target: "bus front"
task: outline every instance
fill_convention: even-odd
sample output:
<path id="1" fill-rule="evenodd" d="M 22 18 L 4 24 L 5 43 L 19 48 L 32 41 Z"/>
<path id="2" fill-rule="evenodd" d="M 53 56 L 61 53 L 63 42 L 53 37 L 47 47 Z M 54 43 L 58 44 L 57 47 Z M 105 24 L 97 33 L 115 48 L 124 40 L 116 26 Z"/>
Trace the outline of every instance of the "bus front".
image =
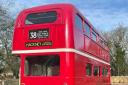
<path id="1" fill-rule="evenodd" d="M 65 24 L 65 19 L 64 19 L 66 16 L 64 11 L 56 7 L 51 9 L 48 9 L 51 7 L 47 6 L 43 7 L 44 6 L 41 7 L 33 8 L 25 10 L 26 11 L 21 12 L 17 19 L 15 26 L 14 32 L 12 53 L 14 54 L 18 54 L 19 55 L 21 59 L 20 72 L 20 85 L 66 85 L 72 82 L 72 79 L 69 79 L 69 77 L 73 76 L 73 69 L 71 68 L 72 62 L 73 64 L 73 59 L 71 59 L 73 55 L 73 53 L 68 53 L 65 49 L 71 47 L 67 41 L 68 40 L 69 42 L 70 38 L 67 36 L 69 32 L 68 31 Z"/>

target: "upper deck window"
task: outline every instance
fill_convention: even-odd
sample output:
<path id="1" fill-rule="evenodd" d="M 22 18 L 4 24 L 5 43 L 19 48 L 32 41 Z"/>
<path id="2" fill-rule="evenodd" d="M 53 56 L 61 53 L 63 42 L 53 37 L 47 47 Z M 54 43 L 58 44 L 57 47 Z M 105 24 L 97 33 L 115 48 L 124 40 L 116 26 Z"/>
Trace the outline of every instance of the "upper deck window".
<path id="1" fill-rule="evenodd" d="M 92 32 L 92 39 L 95 41 L 97 41 L 97 35 L 93 30 Z"/>
<path id="2" fill-rule="evenodd" d="M 75 22 L 75 24 L 76 28 L 77 28 L 81 30 L 82 28 L 82 18 L 78 15 L 76 15 Z"/>
<path id="3" fill-rule="evenodd" d="M 106 42 L 101 38 L 99 40 L 100 44 L 104 47 L 106 46 Z"/>
<path id="4" fill-rule="evenodd" d="M 33 13 L 28 15 L 25 21 L 25 24 L 28 24 L 26 25 L 31 24 L 36 24 L 47 23 L 51 23 L 55 21 L 56 21 L 57 17 L 57 13 L 54 11 L 51 11 L 47 12 Z"/>
<path id="5" fill-rule="evenodd" d="M 89 37 L 90 37 L 90 29 L 89 25 L 85 23 L 84 26 L 85 30 L 85 34 Z"/>

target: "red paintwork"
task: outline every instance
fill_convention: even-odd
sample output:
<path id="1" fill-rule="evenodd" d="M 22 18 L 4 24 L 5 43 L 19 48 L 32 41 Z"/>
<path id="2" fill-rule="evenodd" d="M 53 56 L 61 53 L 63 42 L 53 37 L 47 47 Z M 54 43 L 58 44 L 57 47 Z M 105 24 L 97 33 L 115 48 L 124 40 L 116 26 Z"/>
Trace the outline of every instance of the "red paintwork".
<path id="1" fill-rule="evenodd" d="M 41 6 L 28 9 L 22 11 L 17 18 L 15 25 L 13 41 L 13 47 L 12 49 L 13 51 L 18 50 L 25 50 L 44 49 L 63 48 L 72 48 L 76 49 L 80 51 L 86 52 L 91 55 L 96 56 L 96 57 L 109 63 L 110 59 L 109 58 L 109 51 L 108 47 L 105 47 L 99 44 L 101 43 L 97 42 L 99 41 L 95 42 L 90 38 L 85 35 L 84 35 L 83 31 L 85 30 L 79 30 L 76 28 L 75 27 L 74 21 L 76 13 L 79 13 L 83 19 L 84 20 L 90 24 L 92 30 L 93 26 L 88 22 L 87 18 L 86 20 L 75 7 L 69 4 L 53 4 L 51 5 Z M 21 83 L 23 83 L 26 85 L 110 85 L 110 66 L 93 60 L 74 53 L 62 52 L 58 52 L 60 53 L 47 53 L 19 54 L 21 59 Z M 32 77 L 28 77 L 24 75 L 24 61 L 26 56 L 31 55 L 44 55 L 46 54 L 59 54 L 60 56 L 60 76 L 56 77 L 40 77 L 36 76 Z M 58 16 L 59 18 L 53 23 L 42 24 L 30 25 L 25 25 L 24 22 L 27 15 L 31 13 L 42 12 L 47 11 L 49 10 L 54 10 L 58 12 Z M 100 76 L 94 77 L 93 75 L 91 76 L 86 76 L 86 71 L 85 67 L 86 63 L 90 63 L 94 66 L 95 65 L 102 67 L 105 67 L 109 69 L 109 72 L 107 77 L 103 77 L 101 71 L 100 72 Z M 38 29 L 40 28 L 49 28 L 50 32 L 50 37 L 47 39 L 29 40 L 28 37 L 28 33 L 30 29 Z M 50 46 L 32 47 L 25 47 L 25 43 L 28 42 L 37 42 L 39 41 L 52 41 L 54 45 Z M 100 36 L 96 31 L 95 29 L 94 29 L 96 33 Z"/>

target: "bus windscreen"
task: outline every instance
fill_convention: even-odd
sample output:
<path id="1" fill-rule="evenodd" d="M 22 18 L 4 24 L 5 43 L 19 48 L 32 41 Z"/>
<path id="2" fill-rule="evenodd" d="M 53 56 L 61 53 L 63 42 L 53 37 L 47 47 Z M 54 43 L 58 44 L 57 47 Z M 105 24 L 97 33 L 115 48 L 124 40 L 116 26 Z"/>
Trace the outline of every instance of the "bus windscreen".
<path id="1" fill-rule="evenodd" d="M 51 23 L 55 21 L 56 21 L 57 17 L 57 12 L 55 11 L 50 11 L 48 12 L 44 12 L 36 13 L 28 14 L 28 16 L 26 18 L 25 23 L 26 25 L 35 24 L 40 24 L 47 23 Z"/>

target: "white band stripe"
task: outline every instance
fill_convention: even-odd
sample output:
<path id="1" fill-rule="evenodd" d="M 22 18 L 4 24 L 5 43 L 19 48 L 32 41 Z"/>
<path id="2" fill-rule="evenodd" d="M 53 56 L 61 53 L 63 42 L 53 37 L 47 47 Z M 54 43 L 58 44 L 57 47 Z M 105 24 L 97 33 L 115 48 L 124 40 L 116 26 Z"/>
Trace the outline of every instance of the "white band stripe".
<path id="1" fill-rule="evenodd" d="M 110 65 L 109 63 L 105 61 L 95 57 L 84 52 L 79 51 L 75 49 L 69 48 L 59 48 L 55 49 L 45 49 L 31 50 L 22 50 L 12 51 L 12 54 L 20 54 L 33 53 L 41 53 L 54 52 L 73 52 L 77 54 L 81 55 L 88 58 L 98 61 L 105 64 Z"/>

